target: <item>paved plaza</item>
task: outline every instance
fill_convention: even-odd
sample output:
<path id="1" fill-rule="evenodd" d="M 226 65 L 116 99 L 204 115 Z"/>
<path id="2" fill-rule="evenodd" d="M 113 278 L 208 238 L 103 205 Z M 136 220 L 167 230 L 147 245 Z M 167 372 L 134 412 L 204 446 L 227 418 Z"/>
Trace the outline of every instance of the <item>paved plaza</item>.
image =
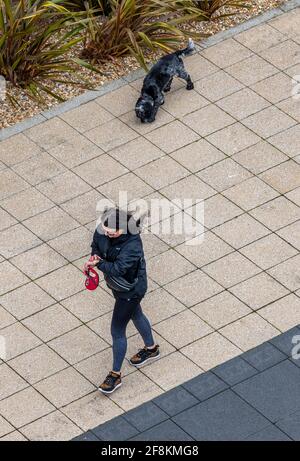
<path id="1" fill-rule="evenodd" d="M 110 427 L 124 439 L 158 437 L 160 431 L 172 440 L 245 439 L 265 430 L 264 437 L 300 439 L 286 427 L 286 418 L 295 411 L 300 395 L 293 389 L 300 376 L 299 363 L 291 358 L 292 343 L 290 331 L 299 334 L 300 312 L 300 106 L 296 78 L 300 81 L 300 7 L 287 11 L 279 10 L 263 22 L 211 43 L 184 61 L 195 83 L 195 89 L 187 92 L 182 81 L 177 80 L 153 124 L 140 124 L 133 111 L 143 79 L 131 77 L 117 81 L 113 90 L 97 94 L 87 102 L 68 110 L 49 111 L 34 119 L 28 128 L 0 132 L 0 345 L 7 352 L 0 363 L 0 440 L 70 440 L 88 433 L 103 439 L 112 437 Z M 111 367 L 110 320 L 114 301 L 103 281 L 95 292 L 85 291 L 82 267 L 88 255 L 96 217 L 96 204 L 102 198 L 117 200 L 119 191 L 127 191 L 130 200 L 159 198 L 204 199 L 204 238 L 201 245 L 187 245 L 182 235 L 148 233 L 143 236 L 149 279 L 149 291 L 143 303 L 144 310 L 151 320 L 162 354 L 161 360 L 139 370 L 124 364 L 123 386 L 110 397 L 103 396 L 96 389 Z M 128 358 L 143 345 L 131 323 L 128 330 Z M 217 415 L 230 407 L 226 431 L 214 426 L 211 415 Z M 255 350 L 268 348 L 274 360 L 261 366 Z M 200 389 L 213 388 L 218 387 L 211 395 L 199 396 Z M 272 410 L 274 393 L 285 402 Z M 198 417 L 204 423 L 196 428 L 193 422 Z M 286 385 L 286 393 L 280 394 L 282 384 Z M 193 206 L 184 212 L 193 215 Z M 97 434 L 88 431 L 98 428 Z"/>

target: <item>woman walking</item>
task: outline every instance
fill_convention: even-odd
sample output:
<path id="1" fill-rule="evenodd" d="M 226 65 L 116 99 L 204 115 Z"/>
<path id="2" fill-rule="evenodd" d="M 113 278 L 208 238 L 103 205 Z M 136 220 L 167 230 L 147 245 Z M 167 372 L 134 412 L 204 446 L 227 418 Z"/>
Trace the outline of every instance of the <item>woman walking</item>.
<path id="1" fill-rule="evenodd" d="M 147 278 L 143 247 L 140 235 L 140 228 L 141 222 L 140 218 L 136 219 L 133 215 L 118 208 L 110 208 L 103 213 L 100 224 L 94 233 L 91 256 L 84 266 L 84 270 L 88 271 L 90 267 L 97 266 L 99 270 L 103 272 L 105 281 L 112 292 L 115 299 L 111 325 L 111 332 L 113 343 L 113 364 L 112 369 L 99 387 L 100 391 L 108 395 L 122 385 L 121 376 L 121 369 L 127 350 L 126 328 L 131 319 L 144 341 L 144 347 L 137 352 L 128 362 L 138 368 L 160 357 L 159 347 L 154 341 L 150 322 L 143 312 L 140 304 L 147 291 Z"/>

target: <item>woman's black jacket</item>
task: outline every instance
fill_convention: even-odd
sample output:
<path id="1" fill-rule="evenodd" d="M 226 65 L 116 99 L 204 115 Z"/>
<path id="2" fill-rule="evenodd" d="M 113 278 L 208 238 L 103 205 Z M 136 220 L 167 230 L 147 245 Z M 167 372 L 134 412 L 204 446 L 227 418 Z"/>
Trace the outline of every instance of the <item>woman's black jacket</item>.
<path id="1" fill-rule="evenodd" d="M 110 238 L 101 233 L 96 229 L 93 237 L 92 248 L 92 255 L 97 255 L 101 257 L 101 260 L 97 266 L 104 274 L 123 277 L 128 281 L 132 283 L 137 276 L 139 280 L 132 291 L 126 293 L 113 291 L 114 297 L 127 299 L 136 298 L 142 298 L 145 294 L 147 290 L 147 277 L 143 246 L 140 234 L 123 234 L 119 237 L 115 238 Z"/>

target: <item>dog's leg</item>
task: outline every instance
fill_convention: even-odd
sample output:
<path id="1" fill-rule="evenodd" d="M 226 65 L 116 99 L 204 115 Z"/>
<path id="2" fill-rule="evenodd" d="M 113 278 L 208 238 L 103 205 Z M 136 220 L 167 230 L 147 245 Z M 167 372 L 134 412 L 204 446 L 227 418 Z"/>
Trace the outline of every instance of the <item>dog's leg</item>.
<path id="1" fill-rule="evenodd" d="M 186 89 L 188 90 L 192 90 L 194 87 L 194 85 L 192 81 L 190 76 L 184 67 L 180 67 L 177 74 L 179 78 L 180 78 L 184 79 L 187 83 Z"/>
<path id="2" fill-rule="evenodd" d="M 164 89 L 164 92 L 169 92 L 171 90 L 171 86 L 173 79 L 173 77 L 172 77 L 167 84 Z"/>

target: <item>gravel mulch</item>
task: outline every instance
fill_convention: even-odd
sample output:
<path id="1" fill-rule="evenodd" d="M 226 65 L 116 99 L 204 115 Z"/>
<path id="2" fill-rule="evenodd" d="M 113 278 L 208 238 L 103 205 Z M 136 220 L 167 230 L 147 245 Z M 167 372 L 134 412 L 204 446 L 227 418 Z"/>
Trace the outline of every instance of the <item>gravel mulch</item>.
<path id="1" fill-rule="evenodd" d="M 24 119 L 35 115 L 48 108 L 55 106 L 59 102 L 54 99 L 47 96 L 43 105 L 38 104 L 27 96 L 25 92 L 18 88 L 8 85 L 7 92 L 18 102 L 17 106 L 13 104 L 7 99 L 4 101 L 0 102 L 0 128 L 5 128 L 23 120 Z M 234 26 L 255 16 L 270 9 L 277 7 L 287 0 L 252 0 L 250 9 L 244 10 L 232 16 L 221 18 L 217 17 L 210 21 L 192 22 L 183 26 L 191 30 L 209 36 Z M 81 78 L 88 79 L 92 87 L 98 87 L 107 82 L 121 77 L 140 67 L 134 58 L 130 56 L 125 57 L 113 60 L 101 65 L 100 69 L 105 75 L 96 74 L 82 68 L 77 75 L 78 80 Z M 85 91 L 85 89 L 64 84 L 60 84 L 55 86 L 56 91 L 66 100 L 78 95 Z M 148 58 L 153 60 L 153 55 Z"/>

